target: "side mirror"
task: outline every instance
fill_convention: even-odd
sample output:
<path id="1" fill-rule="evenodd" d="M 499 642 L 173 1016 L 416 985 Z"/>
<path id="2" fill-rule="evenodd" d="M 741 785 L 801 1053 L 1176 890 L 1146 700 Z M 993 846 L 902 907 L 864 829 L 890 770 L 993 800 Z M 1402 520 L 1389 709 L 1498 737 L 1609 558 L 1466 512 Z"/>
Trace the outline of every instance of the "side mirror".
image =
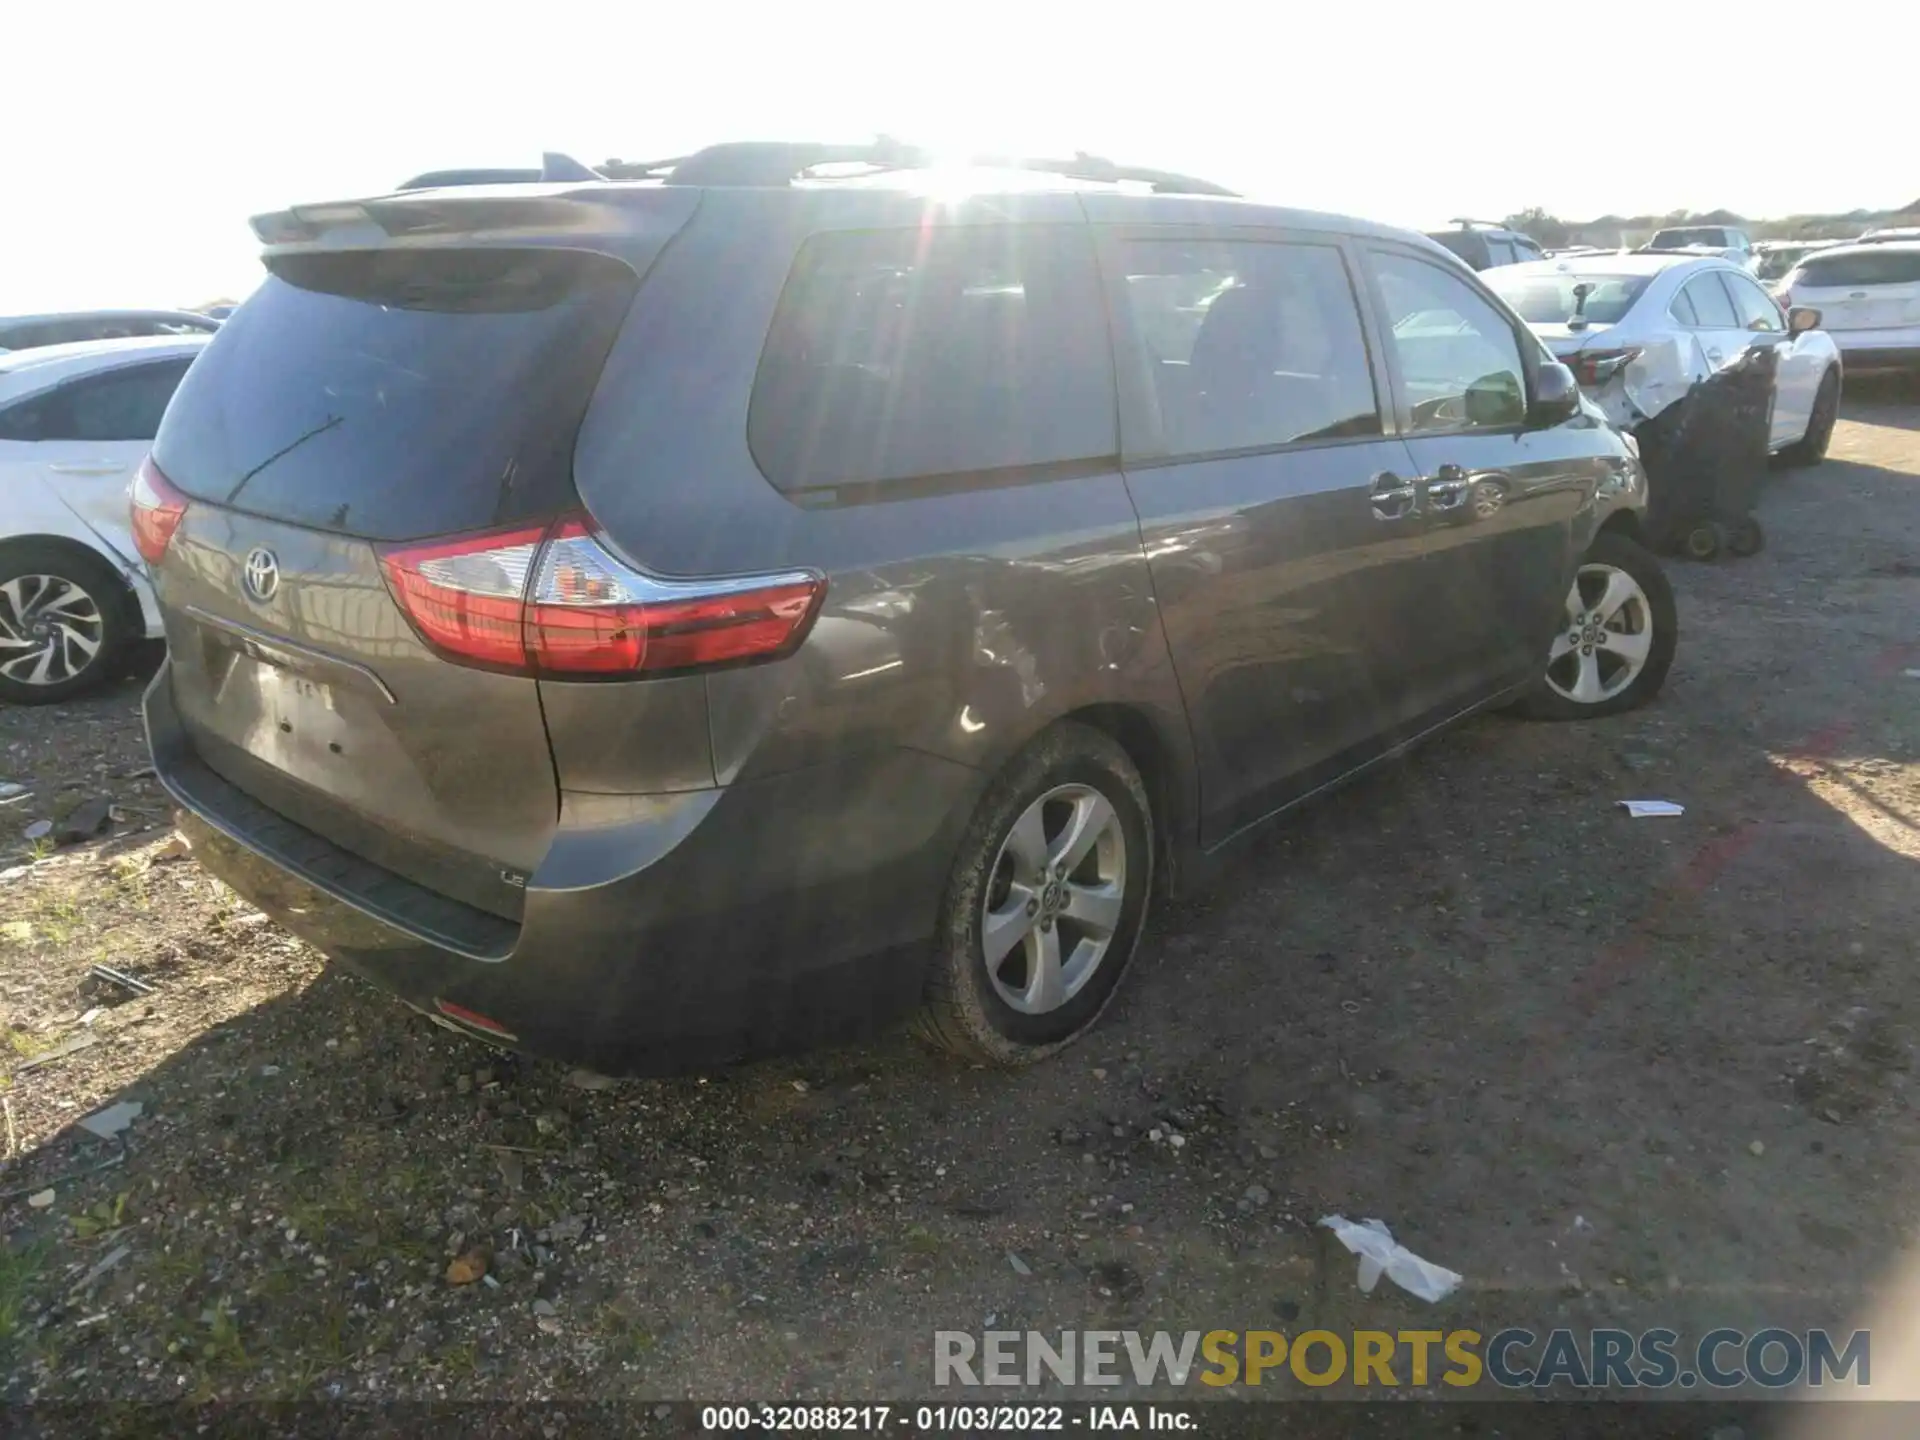
<path id="1" fill-rule="evenodd" d="M 1822 312 L 1815 308 L 1796 306 L 1788 311 L 1788 326 L 1790 334 L 1799 335 L 1820 327 L 1822 320 Z"/>
<path id="2" fill-rule="evenodd" d="M 1548 363 L 1541 366 L 1536 377 L 1534 398 L 1528 413 L 1528 424 L 1543 428 L 1559 424 L 1573 417 L 1580 410 L 1580 391 L 1578 382 L 1571 369 L 1561 363 Z"/>
<path id="3" fill-rule="evenodd" d="M 1464 394 L 1464 407 L 1467 420 L 1473 425 L 1494 428 L 1521 424 L 1526 417 L 1526 402 L 1516 375 L 1501 370 L 1468 384 Z"/>

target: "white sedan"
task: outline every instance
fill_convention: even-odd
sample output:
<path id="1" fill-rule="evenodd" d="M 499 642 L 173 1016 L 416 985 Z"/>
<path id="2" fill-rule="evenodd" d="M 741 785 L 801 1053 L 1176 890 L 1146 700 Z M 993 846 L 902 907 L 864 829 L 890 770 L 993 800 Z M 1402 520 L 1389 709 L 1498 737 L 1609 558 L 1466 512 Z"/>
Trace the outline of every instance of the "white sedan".
<path id="1" fill-rule="evenodd" d="M 1784 310 L 1743 267 L 1719 258 L 1623 253 L 1513 266 L 1487 272 L 1481 277 L 1524 319 L 1558 359 L 1573 369 L 1583 388 L 1614 424 L 1630 431 L 1684 399 L 1695 385 L 1738 360 L 1756 344 L 1780 350 L 1768 448 L 1788 464 L 1815 464 L 1825 455 L 1839 408 L 1842 370 L 1839 350 L 1820 326 L 1817 309 Z"/>
<path id="2" fill-rule="evenodd" d="M 31 704 L 69 699 L 111 676 L 127 643 L 161 634 L 159 614 L 132 538 L 126 493 L 132 474 L 146 455 L 171 396 L 209 336 L 106 340 L 0 353 L 0 700 Z"/>

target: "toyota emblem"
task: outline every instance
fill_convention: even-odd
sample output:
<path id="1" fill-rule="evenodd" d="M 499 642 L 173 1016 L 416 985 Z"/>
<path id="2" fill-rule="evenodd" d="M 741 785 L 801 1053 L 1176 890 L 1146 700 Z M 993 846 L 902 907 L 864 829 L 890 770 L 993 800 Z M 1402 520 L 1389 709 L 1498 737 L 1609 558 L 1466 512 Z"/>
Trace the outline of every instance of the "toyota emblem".
<path id="1" fill-rule="evenodd" d="M 243 573 L 243 584 L 248 596 L 255 601 L 263 603 L 271 599 L 278 589 L 280 575 L 277 558 L 270 550 L 258 546 L 246 556 Z"/>

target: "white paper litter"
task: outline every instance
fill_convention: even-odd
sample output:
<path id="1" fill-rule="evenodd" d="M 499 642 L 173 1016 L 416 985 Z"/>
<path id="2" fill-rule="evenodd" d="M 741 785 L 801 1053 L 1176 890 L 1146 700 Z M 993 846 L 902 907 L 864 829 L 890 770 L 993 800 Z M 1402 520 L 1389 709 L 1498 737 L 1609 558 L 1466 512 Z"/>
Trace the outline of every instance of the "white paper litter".
<path id="1" fill-rule="evenodd" d="M 1371 1293 L 1382 1273 L 1402 1288 L 1429 1302 L 1441 1301 L 1462 1283 L 1463 1276 L 1418 1257 L 1394 1240 L 1386 1224 L 1378 1219 L 1366 1219 L 1356 1223 L 1338 1215 L 1323 1217 L 1319 1223 L 1330 1230 L 1349 1251 L 1360 1256 L 1356 1281 L 1362 1293 Z"/>
<path id="2" fill-rule="evenodd" d="M 111 1139 L 125 1130 L 142 1114 L 144 1107 L 141 1101 L 123 1101 L 107 1107 L 84 1118 L 77 1122 L 80 1128 L 103 1139 Z"/>
<path id="3" fill-rule="evenodd" d="M 1626 808 L 1631 818 L 1663 817 L 1680 816 L 1685 813 L 1682 805 L 1673 802 L 1660 800 L 1623 800 L 1616 803 Z"/>

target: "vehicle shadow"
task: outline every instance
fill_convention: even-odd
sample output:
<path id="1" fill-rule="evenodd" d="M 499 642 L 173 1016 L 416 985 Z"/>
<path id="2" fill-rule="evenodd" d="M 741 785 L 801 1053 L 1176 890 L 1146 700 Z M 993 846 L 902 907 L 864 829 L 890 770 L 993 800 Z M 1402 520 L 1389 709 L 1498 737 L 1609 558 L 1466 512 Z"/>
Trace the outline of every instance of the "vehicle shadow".
<path id="1" fill-rule="evenodd" d="M 1920 372 L 1887 371 L 1854 373 L 1846 375 L 1842 412 L 1843 419 L 1899 430 L 1920 430 L 1920 378 Z"/>

